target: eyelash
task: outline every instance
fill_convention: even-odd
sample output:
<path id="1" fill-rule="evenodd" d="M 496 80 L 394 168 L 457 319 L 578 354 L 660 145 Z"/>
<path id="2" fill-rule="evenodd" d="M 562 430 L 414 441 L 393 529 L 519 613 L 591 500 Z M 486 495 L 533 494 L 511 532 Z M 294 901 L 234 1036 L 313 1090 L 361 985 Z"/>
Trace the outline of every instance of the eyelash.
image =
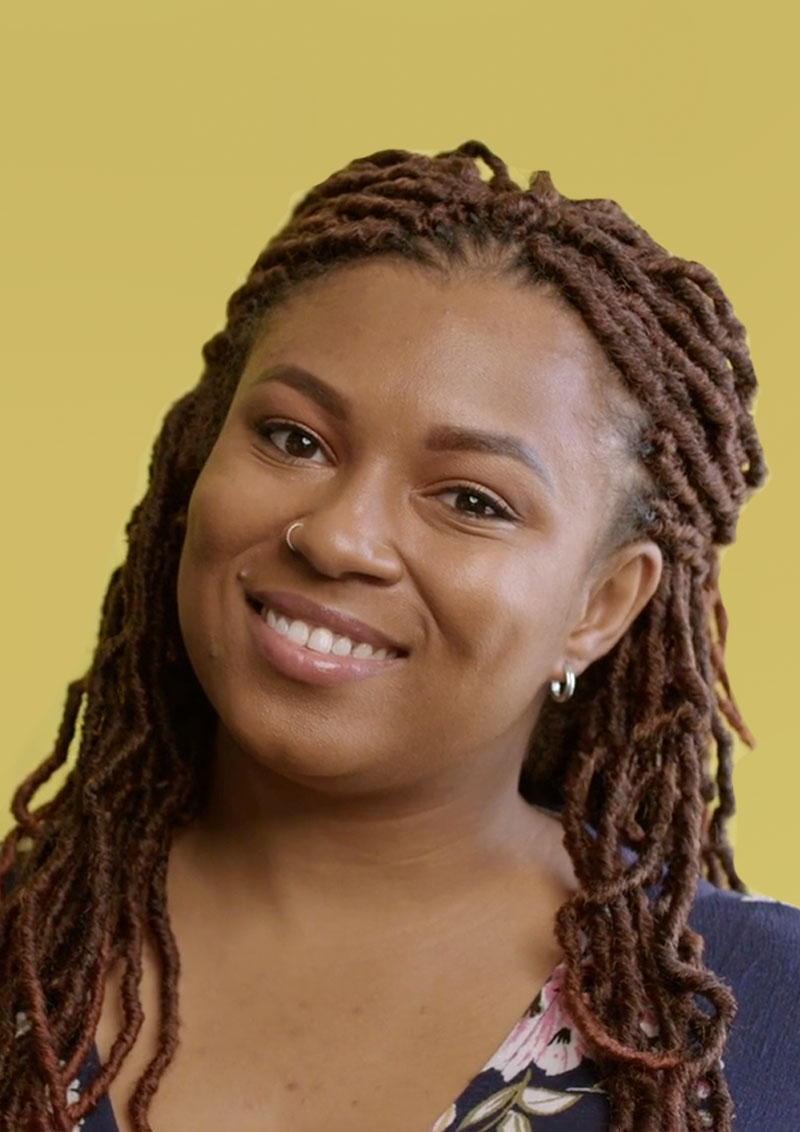
<path id="1" fill-rule="evenodd" d="M 295 433 L 312 440 L 324 454 L 325 448 L 321 440 L 311 432 L 288 421 L 271 418 L 256 423 L 255 429 L 259 436 L 266 440 L 271 444 L 287 459 L 291 461 L 306 462 L 302 456 L 294 456 L 280 448 L 273 439 L 273 435 L 278 432 Z"/>
<path id="2" fill-rule="evenodd" d="M 479 486 L 465 482 L 444 489 L 440 494 L 469 494 L 479 501 L 482 506 L 489 506 L 495 511 L 495 515 L 488 515 L 452 508 L 457 512 L 468 515 L 480 521 L 490 521 L 494 520 L 513 521 L 515 517 L 514 513 L 495 496 Z M 255 429 L 259 436 L 268 441 L 288 460 L 298 462 L 306 462 L 303 457 L 291 455 L 279 447 L 273 439 L 274 434 L 279 432 L 296 433 L 313 441 L 321 451 L 325 451 L 322 441 L 311 432 L 290 422 L 272 418 L 257 423 Z"/>
<path id="3" fill-rule="evenodd" d="M 488 505 L 494 509 L 496 515 L 487 515 L 454 508 L 457 512 L 468 515 L 480 521 L 490 521 L 494 520 L 513 521 L 515 516 L 500 500 L 483 489 L 468 483 L 462 483 L 445 489 L 441 494 L 454 494 L 458 495 L 467 494 L 479 500 L 482 506 Z"/>

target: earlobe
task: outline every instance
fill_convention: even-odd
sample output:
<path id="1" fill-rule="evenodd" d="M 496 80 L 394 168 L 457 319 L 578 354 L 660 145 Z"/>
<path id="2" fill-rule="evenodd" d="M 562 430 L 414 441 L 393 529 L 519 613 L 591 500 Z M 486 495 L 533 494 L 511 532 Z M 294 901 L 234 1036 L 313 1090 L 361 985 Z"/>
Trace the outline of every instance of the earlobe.
<path id="1" fill-rule="evenodd" d="M 584 671 L 591 663 L 611 650 L 624 634 L 655 593 L 660 581 L 663 565 L 661 550 L 654 542 L 647 540 L 627 545 L 616 552 L 595 579 L 587 596 L 578 622 L 570 633 L 565 645 L 565 652 L 578 673 Z"/>

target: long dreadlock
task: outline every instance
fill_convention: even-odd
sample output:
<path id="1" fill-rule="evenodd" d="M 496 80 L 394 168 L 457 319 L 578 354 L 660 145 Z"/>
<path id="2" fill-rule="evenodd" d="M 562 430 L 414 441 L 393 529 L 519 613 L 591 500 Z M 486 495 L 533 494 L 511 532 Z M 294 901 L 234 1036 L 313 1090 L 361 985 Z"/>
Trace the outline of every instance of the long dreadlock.
<path id="1" fill-rule="evenodd" d="M 203 347 L 204 371 L 197 385 L 171 407 L 153 450 L 147 491 L 128 521 L 128 556 L 110 579 L 89 672 L 70 685 L 54 751 L 16 790 L 12 805 L 15 823 L 0 853 L 0 878 L 8 890 L 0 905 L 0 1119 L 5 1130 L 70 1130 L 108 1088 L 143 1022 L 139 993 L 145 932 L 160 952 L 162 1012 L 158 1052 L 138 1083 L 130 1106 L 135 1128 L 146 1132 L 148 1104 L 176 1048 L 178 957 L 166 910 L 166 866 L 172 834 L 198 814 L 208 784 L 214 716 L 187 660 L 177 621 L 175 587 L 189 495 L 218 432 L 266 313 L 302 282 L 369 256 L 389 256 L 443 269 L 499 248 L 531 284 L 552 286 L 584 318 L 644 423 L 632 445 L 641 483 L 609 526 L 610 543 L 644 535 L 657 541 L 665 560 L 659 589 L 619 643 L 586 671 L 570 704 L 543 706 L 521 772 L 520 791 L 530 802 L 562 805 L 565 841 L 581 886 L 556 917 L 567 966 L 565 1000 L 602 1072 L 615 1132 L 697 1132 L 709 1119 L 720 1132 L 730 1131 L 731 1102 L 719 1060 L 736 1006 L 730 992 L 702 963 L 702 940 L 686 923 L 699 876 L 743 892 L 725 829 L 733 812 L 732 733 L 753 744 L 734 704 L 723 660 L 727 621 L 719 590 L 719 548 L 733 541 L 739 509 L 767 472 L 749 408 L 757 386 L 742 327 L 714 276 L 701 265 L 671 256 L 610 199 L 568 200 L 541 171 L 522 189 L 488 147 L 474 140 L 433 158 L 391 149 L 354 161 L 305 194 L 228 303 L 226 326 Z M 66 1090 L 92 1045 L 109 966 L 121 961 L 123 1023 L 105 1065 L 75 1104 L 67 1105 Z M 55 798 L 34 808 L 35 793 L 66 760 L 78 733 L 77 760 Z M 658 1038 L 646 1035 L 639 1024 L 645 1008 L 657 1019 Z M 695 1104 L 700 1082 L 711 1092 L 707 1114 Z M 593 963 L 581 962 L 588 940 Z"/>

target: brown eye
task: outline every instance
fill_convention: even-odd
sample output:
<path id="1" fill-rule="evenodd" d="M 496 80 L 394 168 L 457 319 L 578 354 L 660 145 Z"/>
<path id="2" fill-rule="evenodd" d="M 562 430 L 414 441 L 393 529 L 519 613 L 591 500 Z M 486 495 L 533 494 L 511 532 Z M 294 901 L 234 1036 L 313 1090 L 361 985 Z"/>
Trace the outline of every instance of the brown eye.
<path id="1" fill-rule="evenodd" d="M 323 462 L 326 458 L 319 440 L 310 433 L 300 427 L 283 422 L 261 422 L 257 427 L 258 433 L 283 454 L 293 459 L 306 460 L 313 462 Z"/>
<path id="2" fill-rule="evenodd" d="M 441 497 L 447 496 L 452 498 L 453 509 L 474 518 L 483 519 L 496 519 L 513 520 L 514 514 L 496 498 L 484 491 L 475 489 L 468 485 L 455 486 L 441 493 Z"/>

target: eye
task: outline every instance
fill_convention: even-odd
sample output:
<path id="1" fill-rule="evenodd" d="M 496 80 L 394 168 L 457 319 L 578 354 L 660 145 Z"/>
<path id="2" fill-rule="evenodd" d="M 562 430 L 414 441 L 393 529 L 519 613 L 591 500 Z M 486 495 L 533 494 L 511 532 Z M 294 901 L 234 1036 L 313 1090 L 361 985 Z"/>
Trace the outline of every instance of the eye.
<path id="1" fill-rule="evenodd" d="M 256 432 L 289 459 L 313 462 L 323 462 L 327 459 L 321 441 L 310 432 L 289 422 L 276 420 L 263 420 L 256 425 Z"/>
<path id="2" fill-rule="evenodd" d="M 481 489 L 465 484 L 450 488 L 440 493 L 440 498 L 451 497 L 453 509 L 462 514 L 483 520 L 501 519 L 511 521 L 515 518 L 514 513 L 496 497 Z"/>

